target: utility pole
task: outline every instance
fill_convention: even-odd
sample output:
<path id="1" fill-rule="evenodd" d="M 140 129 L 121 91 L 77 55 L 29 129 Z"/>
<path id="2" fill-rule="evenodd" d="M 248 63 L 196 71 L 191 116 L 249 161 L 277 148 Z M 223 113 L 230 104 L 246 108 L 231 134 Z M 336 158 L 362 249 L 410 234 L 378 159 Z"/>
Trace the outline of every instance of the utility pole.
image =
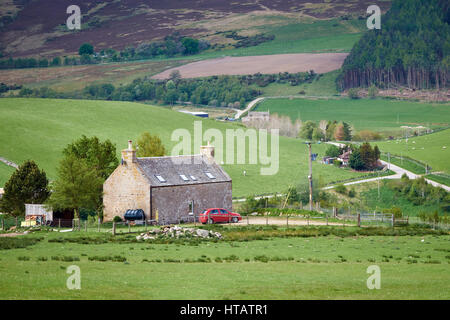
<path id="1" fill-rule="evenodd" d="M 388 157 L 388 170 L 390 170 L 390 161 L 391 163 L 390 158 L 390 152 L 387 153 Z"/>
<path id="2" fill-rule="evenodd" d="M 304 142 L 308 145 L 309 153 L 309 173 L 308 177 L 309 183 L 309 193 L 310 191 L 309 198 L 309 203 L 310 211 L 314 210 L 313 209 L 313 191 L 312 172 L 312 157 L 311 142 Z"/>

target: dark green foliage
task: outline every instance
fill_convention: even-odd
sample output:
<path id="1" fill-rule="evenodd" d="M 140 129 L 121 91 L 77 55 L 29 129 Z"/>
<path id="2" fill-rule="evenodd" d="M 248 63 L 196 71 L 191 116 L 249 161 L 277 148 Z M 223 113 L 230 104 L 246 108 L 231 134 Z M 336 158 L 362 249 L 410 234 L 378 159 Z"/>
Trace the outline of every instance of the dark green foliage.
<path id="1" fill-rule="evenodd" d="M 91 44 L 87 43 L 85 43 L 81 45 L 79 49 L 79 54 L 80 56 L 87 55 L 92 55 L 94 52 L 94 48 Z"/>
<path id="2" fill-rule="evenodd" d="M 361 156 L 358 148 L 357 150 L 353 151 L 349 159 L 349 166 L 354 169 L 357 170 L 363 170 L 365 167 L 365 165 L 361 158 Z"/>
<path id="3" fill-rule="evenodd" d="M 340 184 L 335 187 L 335 191 L 341 194 L 347 194 L 347 188 L 344 186 L 346 185 Z"/>
<path id="4" fill-rule="evenodd" d="M 272 35 L 262 34 L 258 34 L 251 36 L 246 36 L 238 35 L 236 31 L 230 31 L 225 37 L 230 38 L 237 41 L 233 46 L 236 48 L 245 47 L 256 46 L 262 43 L 274 40 L 276 36 Z"/>
<path id="5" fill-rule="evenodd" d="M 183 54 L 190 55 L 198 53 L 199 49 L 199 40 L 187 37 L 181 40 L 181 42 L 185 49 Z"/>
<path id="6" fill-rule="evenodd" d="M 17 238 L 11 237 L 4 237 L 0 238 L 0 250 L 16 249 L 21 248 L 25 248 L 27 247 L 35 244 L 42 240 L 44 238 L 35 238 L 15 237 Z"/>
<path id="7" fill-rule="evenodd" d="M 400 86 L 407 86 L 411 88 L 433 88 L 448 87 L 450 78 L 450 28 L 449 24 L 450 10 L 447 0 L 394 0 L 391 9 L 381 18 L 381 30 L 368 30 L 355 45 L 343 64 L 342 73 L 337 79 L 338 89 L 345 89 L 355 87 L 368 87 L 374 84 L 379 87 Z"/>
<path id="8" fill-rule="evenodd" d="M 122 222 L 122 218 L 120 216 L 116 216 L 113 218 L 113 222 L 119 223 L 117 222 Z"/>
<path id="9" fill-rule="evenodd" d="M 356 170 L 374 170 L 377 166 L 377 162 L 380 156 L 380 151 L 376 145 L 373 149 L 369 143 L 365 142 L 358 148 L 354 148 L 354 149 L 350 157 L 349 162 L 350 167 Z"/>
<path id="10" fill-rule="evenodd" d="M 106 180 L 113 171 L 114 171 L 118 164 L 118 160 L 116 156 L 116 146 L 108 139 L 102 142 L 95 136 L 89 138 L 82 134 L 82 137 L 68 145 L 63 151 L 63 155 L 68 156 L 72 155 L 79 159 L 85 159 L 91 168 L 95 169 L 98 174 L 98 176 Z"/>
<path id="11" fill-rule="evenodd" d="M 81 208 L 97 211 L 101 205 L 102 188 L 104 179 L 100 178 L 97 171 L 88 163 L 86 159 L 78 159 L 75 155 L 71 154 L 64 157 L 61 161 L 57 170 L 58 176 L 52 185 L 53 192 L 47 203 L 55 209 L 73 209 L 76 218 L 79 218 L 79 213 Z"/>
<path id="12" fill-rule="evenodd" d="M 5 185 L 4 190 L 4 194 L 0 201 L 0 207 L 3 212 L 9 213 L 15 216 L 23 216 L 25 212 L 25 203 L 36 204 L 41 204 L 46 201 L 50 193 L 48 187 L 48 180 L 44 171 L 39 169 L 37 165 L 34 161 L 29 160 L 23 163 L 12 175 Z"/>
<path id="13" fill-rule="evenodd" d="M 333 157 L 337 157 L 342 153 L 340 148 L 334 145 L 330 145 L 327 149 L 325 153 L 326 156 Z"/>

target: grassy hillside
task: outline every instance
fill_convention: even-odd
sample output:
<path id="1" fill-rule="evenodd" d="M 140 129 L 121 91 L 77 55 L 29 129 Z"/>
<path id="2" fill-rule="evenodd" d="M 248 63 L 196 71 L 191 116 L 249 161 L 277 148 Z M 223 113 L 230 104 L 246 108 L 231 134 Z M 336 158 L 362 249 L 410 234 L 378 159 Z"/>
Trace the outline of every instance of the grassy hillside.
<path id="1" fill-rule="evenodd" d="M 202 119 L 188 115 L 158 107 L 136 103 L 78 100 L 34 99 L 0 99 L 0 155 L 19 164 L 27 159 L 33 159 L 43 168 L 51 178 L 55 178 L 56 167 L 61 155 L 62 149 L 69 143 L 83 134 L 90 136 L 95 135 L 102 139 L 109 139 L 117 145 L 118 152 L 126 146 L 128 139 L 136 140 L 140 133 L 147 131 L 160 135 L 169 152 L 176 143 L 169 140 L 174 129 L 185 128 L 193 132 L 193 121 Z M 296 184 L 307 178 L 307 158 L 306 147 L 301 140 L 280 137 L 280 161 L 278 174 L 271 176 L 260 176 L 260 165 L 223 165 L 233 180 L 233 197 L 240 197 L 252 194 L 259 194 L 283 191 L 292 183 Z M 314 175 L 325 183 L 358 176 L 358 173 L 314 163 Z M 238 125 L 219 122 L 209 119 L 203 119 L 203 131 L 209 128 L 217 128 L 223 132 L 227 129 L 242 128 Z M 314 145 L 313 151 L 323 155 L 326 145 Z M 217 150 L 217 158 L 221 156 L 221 151 Z M 243 176 L 244 169 L 248 175 Z"/>
<path id="2" fill-rule="evenodd" d="M 361 99 L 357 100 L 343 99 L 307 99 L 300 98 L 296 99 L 268 99 L 257 105 L 256 111 L 265 111 L 270 110 L 271 113 L 276 113 L 290 116 L 293 119 L 312 120 L 316 121 L 323 120 L 333 120 L 346 121 L 353 125 L 357 130 L 365 130 L 382 131 L 388 133 L 401 132 L 401 125 L 416 126 L 423 125 L 433 128 L 441 126 L 448 126 L 450 123 L 450 104 L 442 104 L 424 103 L 378 99 Z"/>
<path id="3" fill-rule="evenodd" d="M 411 138 L 407 141 L 404 139 L 397 141 L 390 141 L 382 142 L 378 144 L 381 150 L 385 152 L 390 152 L 393 154 L 407 156 L 425 163 L 432 167 L 432 171 L 443 171 L 450 174 L 450 147 L 449 143 L 450 139 L 450 128 L 439 132 L 423 136 Z"/>
<path id="4" fill-rule="evenodd" d="M 6 182 L 14 171 L 15 169 L 12 167 L 8 166 L 2 162 L 0 162 L 0 187 L 3 187 L 5 182 Z"/>

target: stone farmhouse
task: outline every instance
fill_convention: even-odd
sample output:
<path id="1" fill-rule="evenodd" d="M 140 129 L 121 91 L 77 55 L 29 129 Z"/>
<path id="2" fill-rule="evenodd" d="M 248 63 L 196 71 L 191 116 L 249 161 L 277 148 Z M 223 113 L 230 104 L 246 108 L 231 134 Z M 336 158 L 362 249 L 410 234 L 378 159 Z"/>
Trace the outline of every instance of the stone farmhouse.
<path id="1" fill-rule="evenodd" d="M 157 220 L 159 224 L 177 223 L 181 221 L 193 221 L 193 215 L 197 216 L 206 209 L 215 207 L 224 208 L 228 210 L 232 210 L 232 181 L 229 175 L 214 161 L 214 147 L 210 144 L 200 147 L 200 154 L 194 155 L 154 157 L 136 157 L 136 152 L 129 140 L 128 149 L 122 150 L 122 158 L 121 163 L 105 182 L 103 186 L 104 221 L 111 221 L 116 215 L 122 218 L 128 209 L 143 209 L 146 220 Z"/>

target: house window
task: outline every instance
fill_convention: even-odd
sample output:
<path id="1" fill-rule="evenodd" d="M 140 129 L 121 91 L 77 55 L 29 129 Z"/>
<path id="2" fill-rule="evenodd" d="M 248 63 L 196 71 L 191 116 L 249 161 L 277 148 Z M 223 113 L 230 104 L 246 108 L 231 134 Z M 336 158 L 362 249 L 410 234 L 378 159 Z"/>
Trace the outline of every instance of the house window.
<path id="1" fill-rule="evenodd" d="M 189 180 L 186 176 L 186 175 L 181 174 L 179 175 L 183 180 L 184 181 L 189 181 Z"/>
<path id="2" fill-rule="evenodd" d="M 166 182 L 166 180 L 160 175 L 155 175 L 157 179 L 161 182 Z"/>
<path id="3" fill-rule="evenodd" d="M 197 178 L 195 176 L 191 175 L 190 174 L 190 178 L 194 181 L 197 181 Z"/>
<path id="4" fill-rule="evenodd" d="M 206 175 L 211 179 L 215 179 L 215 175 L 214 177 L 210 172 L 205 172 Z"/>
<path id="5" fill-rule="evenodd" d="M 194 213 L 194 202 L 192 199 L 189 203 L 189 215 L 193 215 Z"/>

